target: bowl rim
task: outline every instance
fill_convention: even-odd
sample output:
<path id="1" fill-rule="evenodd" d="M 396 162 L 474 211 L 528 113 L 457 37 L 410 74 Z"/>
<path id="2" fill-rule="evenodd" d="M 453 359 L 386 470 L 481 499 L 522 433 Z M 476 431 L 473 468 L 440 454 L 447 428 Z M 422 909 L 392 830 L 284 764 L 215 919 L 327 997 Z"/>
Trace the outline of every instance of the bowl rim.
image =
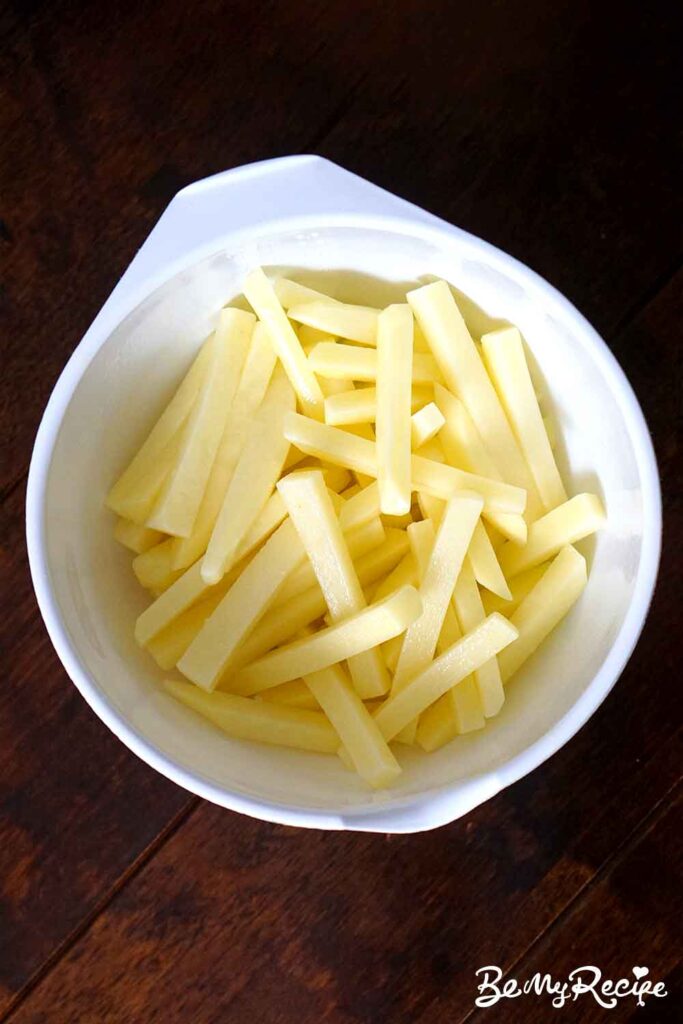
<path id="1" fill-rule="evenodd" d="M 655 453 L 647 424 L 630 382 L 604 340 L 567 298 L 536 272 L 495 246 L 435 217 L 429 223 L 418 217 L 359 213 L 301 215 L 270 219 L 194 247 L 137 283 L 118 306 L 115 316 L 98 316 L 70 357 L 52 390 L 37 432 L 30 463 L 26 496 L 26 535 L 30 570 L 39 608 L 51 640 L 65 670 L 91 708 L 124 744 L 153 768 L 187 790 L 221 806 L 275 823 L 316 828 L 368 831 L 413 832 L 434 828 L 452 821 L 532 771 L 568 742 L 594 713 L 618 680 L 642 632 L 655 588 L 661 547 L 662 519 L 660 483 Z M 543 294 L 546 308 L 554 306 L 563 320 L 571 320 L 579 341 L 601 368 L 628 427 L 641 482 L 643 526 L 642 547 L 632 599 L 621 626 L 604 661 L 577 701 L 546 733 L 497 768 L 480 775 L 391 800 L 358 808 L 336 807 L 324 810 L 244 796 L 216 783 L 199 772 L 177 763 L 120 714 L 85 668 L 64 625 L 51 585 L 45 540 L 47 486 L 54 448 L 72 396 L 95 356 L 117 328 L 146 299 L 180 273 L 205 260 L 259 239 L 289 232 L 338 227 L 389 232 L 452 246 L 458 244 Z"/>

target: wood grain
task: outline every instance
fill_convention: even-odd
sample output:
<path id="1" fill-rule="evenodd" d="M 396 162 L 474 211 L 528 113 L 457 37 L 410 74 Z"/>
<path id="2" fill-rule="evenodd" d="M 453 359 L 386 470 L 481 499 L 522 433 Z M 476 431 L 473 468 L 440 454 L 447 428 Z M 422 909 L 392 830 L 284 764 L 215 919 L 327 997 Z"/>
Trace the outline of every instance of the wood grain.
<path id="1" fill-rule="evenodd" d="M 226 1021 L 455 1024 L 473 1015 L 476 966 L 493 961 L 512 973 L 572 962 L 576 935 L 608 971 L 628 970 L 637 959 L 675 978 L 670 934 L 681 904 L 671 870 L 673 788 L 680 774 L 678 557 L 683 541 L 675 375 L 680 373 L 681 276 L 674 103 L 680 62 L 666 7 L 571 3 L 512 5 L 377 0 L 184 4 L 154 0 L 114 0 L 106 8 L 73 0 L 0 6 L 0 308 L 3 372 L 0 378 L 0 561 L 3 582 L 0 637 L 6 684 L 0 696 L 0 1010 L 20 1022 Z M 23 486 L 33 437 L 53 380 L 174 191 L 191 180 L 251 160 L 313 149 L 509 250 L 553 281 L 603 330 L 641 399 L 654 436 L 664 483 L 666 556 L 645 634 L 616 689 L 582 732 L 548 764 L 460 822 L 425 836 L 393 838 L 301 832 L 251 821 L 195 801 L 136 760 L 90 712 L 59 666 L 34 605 L 23 547 Z"/>

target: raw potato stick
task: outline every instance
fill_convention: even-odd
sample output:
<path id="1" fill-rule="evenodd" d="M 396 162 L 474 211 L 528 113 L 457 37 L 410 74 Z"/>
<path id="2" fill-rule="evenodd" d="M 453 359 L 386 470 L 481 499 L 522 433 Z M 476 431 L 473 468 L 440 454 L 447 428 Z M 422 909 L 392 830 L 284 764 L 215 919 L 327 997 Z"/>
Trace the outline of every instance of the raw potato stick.
<path id="1" fill-rule="evenodd" d="M 422 601 L 423 613 L 408 629 L 404 638 L 392 684 L 392 693 L 400 692 L 413 678 L 425 669 L 432 660 L 450 601 L 463 564 L 475 525 L 481 513 L 482 501 L 477 495 L 456 495 L 449 501 L 432 545 L 430 544 L 433 528 L 428 522 L 423 531 L 430 534 L 426 541 L 431 549 L 424 568 L 418 592 Z M 425 560 L 413 548 L 418 566 Z M 415 720 L 409 739 L 413 740 L 417 723 Z M 420 531 L 421 524 L 415 524 L 411 531 Z"/>
<path id="2" fill-rule="evenodd" d="M 333 303 L 338 301 L 321 292 L 287 278 L 280 277 L 274 281 L 273 286 L 274 291 L 282 307 L 287 310 L 294 306 L 319 300 L 328 303 Z"/>
<path id="3" fill-rule="evenodd" d="M 462 403 L 440 385 L 435 385 L 434 390 L 435 402 L 444 416 L 445 422 L 439 436 L 450 463 L 461 467 L 469 471 L 489 478 L 498 480 L 502 478 L 487 450 L 471 418 Z M 522 515 L 510 515 L 485 509 L 484 517 L 509 539 L 521 544 L 526 543 L 527 533 L 527 525 Z"/>
<path id="4" fill-rule="evenodd" d="M 233 563 L 239 546 L 265 505 L 280 475 L 288 450 L 288 444 L 282 432 L 285 416 L 294 408 L 295 400 L 291 386 L 281 368 L 277 368 L 253 423 L 226 493 L 202 562 L 202 576 L 207 584 L 216 584 Z"/>
<path id="5" fill-rule="evenodd" d="M 233 673 L 239 668 L 254 661 L 276 646 L 291 639 L 301 630 L 326 614 L 326 601 L 317 582 L 316 586 L 289 601 L 286 605 L 272 608 L 266 613 L 246 640 L 238 649 L 229 667 Z M 355 565 L 361 585 L 366 587 L 382 576 L 394 566 L 406 552 L 408 543 L 405 533 L 388 529 L 386 540 L 381 546 L 361 557 Z M 234 678 L 221 678 L 220 686 L 240 692 L 234 685 Z"/>
<path id="6" fill-rule="evenodd" d="M 509 619 L 519 632 L 519 638 L 498 658 L 503 681 L 507 682 L 536 649 L 567 613 L 579 597 L 587 582 L 586 560 L 570 545 L 560 551 L 536 585 L 525 598 Z"/>
<path id="7" fill-rule="evenodd" d="M 187 570 L 146 609 L 140 615 L 136 621 L 134 634 L 137 642 L 144 646 L 196 602 L 230 585 L 235 576 L 230 574 L 216 587 L 208 587 L 201 577 L 201 563 L 197 562 Z"/>
<path id="8" fill-rule="evenodd" d="M 481 520 L 475 527 L 467 557 L 478 583 L 499 596 L 505 601 L 510 600 L 511 594 L 490 539 Z M 423 516 L 430 519 L 438 528 L 446 504 L 442 500 L 422 492 L 418 492 L 418 503 Z M 501 606 L 493 610 L 505 611 Z"/>
<path id="9" fill-rule="evenodd" d="M 533 519 L 537 515 L 540 504 L 533 479 L 517 444 L 500 402 L 449 286 L 445 281 L 438 281 L 407 293 L 407 298 L 422 329 L 449 389 L 463 401 L 496 465 L 505 479 L 529 492 L 529 513 Z"/>
<path id="10" fill-rule="evenodd" d="M 485 618 L 485 613 L 475 578 L 469 564 L 464 563 L 453 593 L 453 602 L 462 632 L 468 632 L 477 627 Z M 475 676 L 483 712 L 486 718 L 495 716 L 500 710 L 505 700 L 501 676 L 497 661 L 494 657 L 476 669 Z"/>
<path id="11" fill-rule="evenodd" d="M 312 710 L 320 710 L 320 705 L 303 679 L 297 679 L 266 690 L 254 699 L 292 707 L 297 707 Z"/>
<path id="12" fill-rule="evenodd" d="M 176 461 L 161 490 L 147 523 L 150 527 L 175 536 L 187 537 L 191 534 L 225 427 L 229 410 L 239 381 L 254 323 L 252 315 L 238 309 L 223 309 L 221 314 L 204 380 L 184 430 Z"/>
<path id="13" fill-rule="evenodd" d="M 401 772 L 401 768 L 382 735 L 374 719 L 352 686 L 342 666 L 337 664 L 304 677 L 305 682 L 342 741 L 345 750 L 358 774 L 373 787 L 380 788 L 390 785 Z"/>
<path id="14" fill-rule="evenodd" d="M 408 305 L 392 305 L 380 314 L 377 327 L 377 417 L 376 421 L 377 479 L 379 490 L 381 512 L 390 515 L 402 515 L 409 512 L 411 503 L 411 382 L 413 359 L 413 317 Z"/>
<path id="15" fill-rule="evenodd" d="M 519 331 L 514 326 L 485 334 L 481 339 L 482 349 L 486 366 L 533 477 L 545 511 L 549 511 L 567 501 L 567 495 L 558 470 L 531 379 Z"/>
<path id="16" fill-rule="evenodd" d="M 324 596 L 333 623 L 364 610 L 366 601 L 349 549 L 331 503 L 322 475 L 318 470 L 282 479 L 278 486 Z M 389 677 L 379 651 L 375 649 L 362 652 L 348 659 L 348 667 L 355 691 L 363 699 L 381 696 L 389 690 Z"/>
<path id="17" fill-rule="evenodd" d="M 411 415 L 411 439 L 413 451 L 419 449 L 438 434 L 445 422 L 444 417 L 434 402 L 430 402 Z"/>
<path id="18" fill-rule="evenodd" d="M 377 405 L 377 391 L 375 386 L 368 386 L 342 391 L 325 398 L 325 422 L 332 426 L 339 426 L 360 423 L 374 423 L 376 419 Z M 434 388 L 430 385 L 414 385 L 411 390 L 411 413 L 415 424 L 414 415 L 430 402 Z"/>
<path id="19" fill-rule="evenodd" d="M 583 493 L 576 496 L 549 512 L 530 526 L 527 544 L 522 548 L 509 542 L 502 547 L 499 553 L 500 566 L 508 579 L 551 558 L 563 547 L 574 543 L 596 531 L 604 524 L 605 516 L 602 504 L 595 494 Z"/>
<path id="20" fill-rule="evenodd" d="M 122 516 L 132 520 L 129 509 L 143 506 L 145 518 L 165 478 L 159 475 L 159 469 L 167 473 L 170 468 L 170 462 L 163 458 L 174 441 L 178 439 L 181 430 L 190 414 L 202 384 L 211 355 L 213 335 L 202 346 L 183 380 L 138 452 L 108 493 L 105 505 Z M 133 520 L 141 526 L 145 523 L 137 518 Z"/>
<path id="21" fill-rule="evenodd" d="M 250 273 L 245 282 L 244 293 L 259 318 L 267 328 L 272 344 L 307 415 L 322 420 L 324 399 L 319 384 L 309 364 L 300 342 L 271 285 L 263 271 L 259 268 Z"/>
<path id="22" fill-rule="evenodd" d="M 114 538 L 120 543 L 137 554 L 141 554 L 160 543 L 165 538 L 162 533 L 134 523 L 129 520 L 119 517 L 114 528 Z"/>
<path id="23" fill-rule="evenodd" d="M 188 568 L 205 552 L 229 484 L 247 439 L 254 416 L 262 402 L 274 371 L 277 359 L 265 327 L 258 322 L 254 327 L 249 348 L 236 392 L 228 412 L 227 420 L 192 532 L 189 538 L 177 538 L 174 543 L 173 568 Z"/>
<path id="24" fill-rule="evenodd" d="M 377 473 L 377 457 L 375 444 L 370 441 L 295 413 L 290 413 L 285 419 L 284 429 L 285 435 L 291 443 L 310 454 L 325 460 L 374 477 Z M 504 483 L 471 474 L 414 454 L 411 459 L 412 490 L 422 490 L 447 500 L 457 490 L 474 490 L 484 498 L 484 507 L 495 510 L 518 513 L 524 510 L 526 495 L 523 490 Z"/>
<path id="25" fill-rule="evenodd" d="M 377 378 L 378 354 L 376 349 L 361 348 L 350 344 L 327 342 L 321 342 L 312 349 L 308 358 L 311 368 L 320 376 L 333 379 L 348 379 L 361 382 L 375 382 Z M 432 356 L 418 352 L 412 359 L 412 383 L 418 385 L 430 384 L 439 379 L 438 367 Z"/>
<path id="26" fill-rule="evenodd" d="M 502 616 L 495 612 L 441 655 L 403 689 L 396 693 L 392 693 L 375 714 L 375 719 L 385 739 L 389 741 L 447 691 L 475 671 L 518 637 L 518 630 Z"/>
<path id="27" fill-rule="evenodd" d="M 158 544 L 137 556 L 132 563 L 133 571 L 141 586 L 148 590 L 162 592 L 166 590 L 182 575 L 182 571 L 172 570 L 173 538 L 167 538 Z"/>
<path id="28" fill-rule="evenodd" d="M 510 583 L 510 599 L 508 600 L 492 593 L 482 593 L 482 601 L 487 615 L 497 611 L 509 618 L 523 600 L 540 579 L 547 568 L 547 562 L 534 567 L 513 577 Z"/>
<path id="29" fill-rule="evenodd" d="M 321 630 L 312 636 L 293 643 L 274 651 L 240 671 L 234 678 L 234 684 L 241 692 L 255 693 L 286 681 L 315 672 L 367 650 L 404 631 L 421 612 L 421 603 L 417 591 L 411 587 L 405 587 L 388 598 Z"/>
<path id="30" fill-rule="evenodd" d="M 191 684 L 175 680 L 166 680 L 165 685 L 167 692 L 182 703 L 196 711 L 232 737 L 270 744 L 323 753 L 335 753 L 341 740 L 325 715 L 321 712 L 267 703 L 225 693 L 208 694 Z"/>
<path id="31" fill-rule="evenodd" d="M 322 299 L 316 299 L 288 308 L 288 315 L 290 319 L 321 331 L 329 335 L 341 337 L 361 344 L 375 346 L 380 311 L 366 306 L 354 305 Z"/>
<path id="32" fill-rule="evenodd" d="M 380 546 L 386 537 L 384 526 L 378 517 L 360 526 L 344 531 L 345 543 L 351 559 L 355 561 L 368 552 Z M 294 597 L 315 585 L 316 581 L 316 574 L 310 561 L 306 561 L 301 565 L 290 575 L 278 595 L 273 607 L 285 604 Z"/>
<path id="33" fill-rule="evenodd" d="M 178 663 L 179 670 L 198 686 L 208 690 L 213 689 L 236 649 L 263 614 L 288 575 L 305 557 L 303 548 L 292 523 L 287 519 L 279 527 L 232 585 L 216 609 L 208 619 Z"/>

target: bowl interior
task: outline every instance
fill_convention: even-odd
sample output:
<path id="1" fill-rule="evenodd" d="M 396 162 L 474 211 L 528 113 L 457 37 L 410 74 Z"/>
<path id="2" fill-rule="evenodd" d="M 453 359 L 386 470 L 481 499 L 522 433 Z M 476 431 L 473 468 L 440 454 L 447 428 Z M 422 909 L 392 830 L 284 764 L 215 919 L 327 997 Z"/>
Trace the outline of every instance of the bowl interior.
<path id="1" fill-rule="evenodd" d="M 193 265 L 150 294 L 111 334 L 87 368 L 66 411 L 53 454 L 48 482 L 45 525 L 49 575 L 62 623 L 87 675 L 124 722 L 179 767 L 225 791 L 272 805 L 344 814 L 389 807 L 497 769 L 549 731 L 584 693 L 610 651 L 631 602 L 643 546 L 642 477 L 634 449 L 633 426 L 594 347 L 587 342 L 585 324 L 517 264 L 458 235 L 331 225 L 253 236 Z M 225 303 L 238 294 L 246 271 L 257 265 L 295 269 L 297 278 L 350 301 L 380 304 L 403 299 L 406 289 L 435 276 L 447 278 L 468 298 L 462 306 L 475 337 L 494 324 L 510 321 L 520 328 L 531 351 L 542 408 L 557 422 L 560 464 L 570 491 L 595 490 L 604 498 L 609 524 L 596 539 L 580 546 L 591 562 L 589 584 L 578 605 L 509 687 L 504 711 L 483 732 L 461 738 L 430 757 L 401 747 L 405 769 L 397 786 L 387 793 L 372 794 L 333 758 L 263 747 L 229 739 L 163 694 L 158 685 L 164 675 L 133 640 L 133 622 L 147 602 L 130 569 L 131 555 L 112 539 L 113 517 L 103 506 L 104 494 L 145 435 Z"/>

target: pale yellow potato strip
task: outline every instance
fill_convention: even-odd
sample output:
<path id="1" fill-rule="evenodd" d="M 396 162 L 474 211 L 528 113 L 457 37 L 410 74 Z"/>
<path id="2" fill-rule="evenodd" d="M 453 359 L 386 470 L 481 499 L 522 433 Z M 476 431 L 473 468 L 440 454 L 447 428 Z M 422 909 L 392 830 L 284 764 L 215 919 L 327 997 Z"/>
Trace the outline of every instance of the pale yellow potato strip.
<path id="1" fill-rule="evenodd" d="M 428 545 L 431 549 L 423 569 L 419 590 L 423 611 L 420 617 L 408 628 L 403 641 L 392 684 L 392 693 L 400 692 L 416 676 L 425 669 L 432 660 L 456 583 L 468 548 L 474 527 L 481 513 L 482 501 L 477 495 L 455 495 L 448 503 L 433 543 Z M 414 526 L 408 530 L 433 533 L 432 523 L 426 522 Z M 417 563 L 424 562 L 424 555 L 414 550 Z M 416 721 L 410 727 L 410 739 L 414 741 Z"/>
<path id="2" fill-rule="evenodd" d="M 508 579 L 525 570 L 537 565 L 553 556 L 563 547 L 574 543 L 600 529 L 605 521 L 605 513 L 600 499 L 595 494 L 583 493 L 576 496 L 549 512 L 530 526 L 527 544 L 522 548 L 509 542 L 500 549 L 499 560 L 502 569 Z"/>
<path id="3" fill-rule="evenodd" d="M 499 471 L 488 452 L 469 414 L 461 402 L 440 385 L 436 384 L 434 388 L 435 402 L 444 416 L 445 422 L 439 436 L 447 457 L 450 464 L 491 479 L 502 479 Z M 509 539 L 522 544 L 526 542 L 527 534 L 527 525 L 522 515 L 510 515 L 485 508 L 484 517 Z"/>
<path id="4" fill-rule="evenodd" d="M 287 278 L 281 277 L 272 282 L 275 293 L 282 307 L 287 310 L 294 306 L 314 301 L 322 301 L 328 303 L 337 302 L 333 298 L 321 292 Z"/>
<path id="5" fill-rule="evenodd" d="M 366 486 L 359 489 L 353 496 L 349 497 L 339 513 L 340 524 L 343 530 L 360 525 L 379 515 L 380 511 L 378 486 L 376 481 L 373 481 Z"/>
<path id="6" fill-rule="evenodd" d="M 210 589 L 208 596 L 189 607 L 146 643 L 146 649 L 162 669 L 167 671 L 175 666 L 197 634 L 210 614 L 213 612 L 224 595 L 226 589 L 222 586 Z"/>
<path id="7" fill-rule="evenodd" d="M 264 691 L 254 699 L 273 703 L 313 710 L 320 710 L 320 705 L 303 679 L 296 679 Z"/>
<path id="8" fill-rule="evenodd" d="M 277 367 L 262 403 L 257 412 L 226 492 L 202 562 L 202 576 L 207 584 L 217 583 L 234 561 L 239 546 L 267 502 L 281 473 L 289 446 L 282 432 L 285 417 L 293 409 L 295 402 L 294 393 L 283 371 Z"/>
<path id="9" fill-rule="evenodd" d="M 234 558 L 235 564 L 255 550 L 262 542 L 266 540 L 283 521 L 287 514 L 286 508 L 279 493 L 275 491 L 269 498 L 238 546 Z"/>
<path id="10" fill-rule="evenodd" d="M 413 318 L 409 305 L 397 305 L 388 306 L 379 316 L 377 330 L 377 415 L 375 427 L 376 437 L 377 479 L 379 490 L 381 512 L 390 515 L 402 515 L 409 512 L 411 503 L 411 381 L 413 358 Z"/>
<path id="11" fill-rule="evenodd" d="M 377 646 L 391 637 L 403 632 L 421 612 L 421 602 L 417 591 L 410 587 L 405 587 L 388 598 L 321 630 L 310 637 L 300 640 L 274 651 L 240 671 L 234 678 L 234 685 L 242 692 L 255 693 L 285 681 L 315 672 Z"/>
<path id="12" fill-rule="evenodd" d="M 325 398 L 325 422 L 332 426 L 340 426 L 358 423 L 375 423 L 377 408 L 377 387 L 369 386 L 342 391 Z M 414 415 L 429 403 L 433 393 L 432 385 L 413 385 L 411 392 L 411 412 L 415 423 Z"/>
<path id="13" fill-rule="evenodd" d="M 373 595 L 373 601 L 381 600 L 402 586 L 407 585 L 418 586 L 419 580 L 413 552 L 409 551 L 378 586 Z M 407 544 L 410 542 L 408 537 Z"/>
<path id="14" fill-rule="evenodd" d="M 385 529 L 380 519 L 376 518 L 368 522 L 344 532 L 345 543 L 351 559 L 355 561 L 370 551 L 380 546 L 386 538 Z M 317 578 L 312 561 L 306 561 L 301 565 L 290 575 L 278 594 L 273 607 L 282 605 L 314 585 Z"/>
<path id="15" fill-rule="evenodd" d="M 145 645 L 197 601 L 209 596 L 216 588 L 208 588 L 201 576 L 200 563 L 196 563 L 188 569 L 138 617 L 135 626 L 135 638 L 139 644 Z M 218 585 L 223 587 L 231 581 L 229 576 Z"/>
<path id="16" fill-rule="evenodd" d="M 469 563 L 464 562 L 453 593 L 453 603 L 462 632 L 468 632 L 477 627 L 486 617 L 476 581 Z M 483 712 L 486 718 L 495 716 L 503 705 L 505 697 L 499 667 L 496 659 L 492 658 L 476 670 L 475 676 Z"/>
<path id="17" fill-rule="evenodd" d="M 277 645 L 289 640 L 299 631 L 324 615 L 327 607 L 323 593 L 317 583 L 314 587 L 292 599 L 285 605 L 272 608 L 266 613 L 246 640 L 238 649 L 229 667 L 234 670 L 255 660 Z M 381 546 L 367 553 L 354 564 L 362 586 L 367 587 L 385 574 L 402 558 L 408 547 L 406 535 L 402 531 L 387 530 L 386 540 Z M 219 685 L 232 689 L 235 681 L 229 677 L 229 672 Z"/>
<path id="18" fill-rule="evenodd" d="M 137 524 L 127 519 L 119 517 L 114 528 L 114 538 L 120 543 L 137 554 L 141 554 L 160 543 L 165 538 L 162 533 Z"/>
<path id="19" fill-rule="evenodd" d="M 484 728 L 486 721 L 482 713 L 480 697 L 474 676 L 471 675 L 450 690 L 424 711 L 420 717 L 417 729 L 416 743 L 428 753 L 438 749 L 458 736 Z"/>
<path id="20" fill-rule="evenodd" d="M 510 599 L 506 599 L 490 592 L 483 592 L 481 596 L 485 611 L 487 615 L 497 611 L 509 618 L 512 614 L 543 575 L 547 568 L 547 564 L 541 564 L 523 572 L 512 578 L 510 582 Z"/>
<path id="21" fill-rule="evenodd" d="M 476 580 L 481 586 L 505 599 L 511 599 L 511 592 L 502 570 L 495 551 L 483 523 L 479 522 L 475 528 L 468 553 L 468 559 Z"/>
<path id="22" fill-rule="evenodd" d="M 295 413 L 291 413 L 285 418 L 284 433 L 290 442 L 310 454 L 338 465 L 346 466 L 354 471 L 376 477 L 377 471 L 376 446 L 372 442 L 346 431 L 320 423 Z M 426 491 L 437 497 L 448 499 L 457 490 L 473 490 L 483 496 L 485 508 L 516 513 L 523 511 L 526 498 L 525 492 L 519 488 L 494 480 L 487 479 L 413 454 L 411 461 L 412 489 Z"/>
<path id="23" fill-rule="evenodd" d="M 178 669 L 193 682 L 207 690 L 212 690 L 239 644 L 243 641 L 265 611 L 286 578 L 306 555 L 293 525 L 288 519 L 283 522 L 237 578 L 178 663 Z"/>
<path id="24" fill-rule="evenodd" d="M 138 581 L 144 588 L 154 591 L 166 591 L 182 574 L 182 570 L 172 570 L 173 538 L 167 538 L 153 547 L 138 555 L 132 562 L 133 571 Z"/>
<path id="25" fill-rule="evenodd" d="M 366 600 L 352 560 L 352 556 L 332 505 L 321 473 L 315 470 L 280 480 L 278 487 L 307 554 L 311 566 L 322 591 L 333 622 L 337 622 L 366 608 Z M 379 650 L 368 650 L 348 659 L 348 667 L 356 694 L 365 699 L 380 696 L 389 690 L 389 678 Z M 381 534 L 379 544 L 385 538 L 380 524 Z"/>
<path id="26" fill-rule="evenodd" d="M 445 422 L 444 417 L 434 402 L 430 402 L 411 415 L 411 439 L 413 451 L 419 449 L 438 434 Z"/>
<path id="27" fill-rule="evenodd" d="M 315 299 L 288 308 L 288 315 L 290 319 L 325 332 L 330 335 L 343 338 L 370 346 L 375 346 L 380 311 L 367 306 L 355 305 L 321 299 Z"/>
<path id="28" fill-rule="evenodd" d="M 570 545 L 560 551 L 540 579 L 511 616 L 510 621 L 519 632 L 519 639 L 498 657 L 503 682 L 507 682 L 565 616 L 581 594 L 587 582 L 586 560 Z"/>
<path id="29" fill-rule="evenodd" d="M 139 504 L 139 489 L 147 490 L 147 482 L 151 477 L 156 478 L 160 467 L 161 457 L 176 438 L 189 416 L 201 387 L 212 350 L 213 336 L 203 345 L 173 397 L 164 410 L 140 449 L 108 493 L 106 501 L 107 506 L 122 516 L 130 518 L 126 510 L 127 506 Z M 156 495 L 155 491 L 150 498 L 142 495 L 149 505 Z M 156 484 L 157 492 L 163 481 L 163 477 Z M 170 467 L 170 462 L 166 467 L 166 473 Z"/>
<path id="30" fill-rule="evenodd" d="M 322 377 L 334 379 L 350 379 L 354 381 L 374 383 L 377 378 L 378 354 L 376 349 L 364 348 L 348 344 L 331 342 L 320 342 L 311 351 L 308 359 L 311 369 Z M 432 356 L 418 352 L 412 359 L 412 384 L 430 384 L 439 379 L 438 367 Z"/>
<path id="31" fill-rule="evenodd" d="M 191 535 L 187 538 L 177 538 L 174 543 L 173 568 L 185 568 L 191 565 L 205 552 L 228 487 L 248 436 L 255 415 L 262 402 L 273 374 L 277 358 L 265 327 L 258 322 L 253 330 L 249 347 L 236 392 L 229 409 L 226 423 Z"/>
<path id="32" fill-rule="evenodd" d="M 205 378 L 184 430 L 177 459 L 162 488 L 147 522 L 148 526 L 179 537 L 187 537 L 191 534 L 221 440 L 246 357 L 254 322 L 252 314 L 236 309 L 222 309 L 213 341 L 213 347 Z"/>
<path id="33" fill-rule="evenodd" d="M 521 453 L 489 376 L 448 284 L 444 281 L 438 281 L 407 293 L 407 298 L 430 346 L 448 387 L 466 406 L 491 456 L 505 480 L 529 491 L 529 512 L 535 515 L 534 502 L 539 504 L 533 479 Z"/>
<path id="34" fill-rule="evenodd" d="M 400 773 L 401 769 L 372 716 L 352 686 L 342 666 L 337 664 L 303 677 L 306 683 L 339 736 L 354 767 L 360 776 L 373 787 L 382 788 L 392 783 Z"/>
<path id="35" fill-rule="evenodd" d="M 321 712 L 273 704 L 224 693 L 206 693 L 195 686 L 181 681 L 167 680 L 164 685 L 168 693 L 209 720 L 224 732 L 235 738 L 323 753 L 335 753 L 341 740 L 326 716 Z"/>
<path id="36" fill-rule="evenodd" d="M 518 636 L 518 630 L 502 616 L 494 613 L 437 658 L 422 672 L 411 680 L 404 689 L 391 694 L 375 714 L 375 719 L 385 739 L 389 741 L 446 692 L 495 656 Z"/>
<path id="37" fill-rule="evenodd" d="M 535 393 L 528 367 L 520 334 L 517 328 L 510 327 L 485 334 L 480 341 L 486 366 L 520 447 L 532 474 L 545 511 L 549 511 L 567 500 L 567 495 L 552 450 Z"/>
<path id="38" fill-rule="evenodd" d="M 244 285 L 244 294 L 267 329 L 274 348 L 307 415 L 319 419 L 323 417 L 323 395 L 317 380 L 311 368 L 298 338 L 271 285 L 260 267 L 249 274 Z"/>

